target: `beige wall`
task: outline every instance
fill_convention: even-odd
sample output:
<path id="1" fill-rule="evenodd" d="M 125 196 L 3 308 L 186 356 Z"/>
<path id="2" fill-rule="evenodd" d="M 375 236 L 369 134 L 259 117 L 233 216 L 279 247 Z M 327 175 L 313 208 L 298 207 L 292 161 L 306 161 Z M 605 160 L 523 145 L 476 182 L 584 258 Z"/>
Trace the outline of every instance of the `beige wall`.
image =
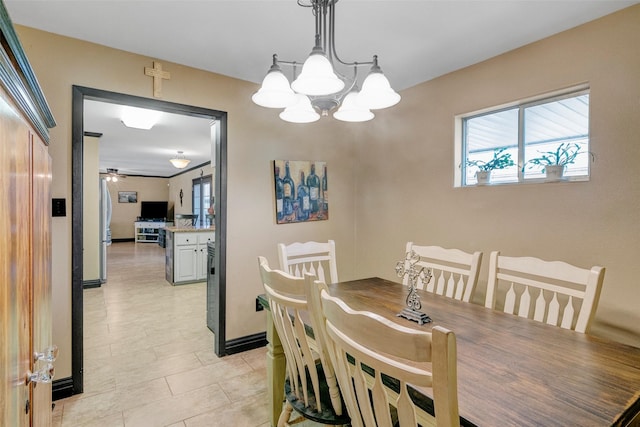
<path id="1" fill-rule="evenodd" d="M 374 121 L 371 126 L 372 139 L 359 141 L 357 169 L 357 276 L 376 275 L 394 279 L 393 262 L 401 257 L 407 241 L 460 248 L 469 251 L 481 250 L 485 252 L 477 302 L 483 302 L 489 252 L 499 250 L 508 255 L 527 255 L 562 260 L 584 267 L 602 265 L 607 269 L 594 331 L 640 347 L 640 176 L 637 172 L 640 150 L 640 5 L 489 60 L 419 85 L 402 93 L 403 100 L 385 119 Z M 590 84 L 590 124 L 591 148 L 595 156 L 589 182 L 512 185 L 454 189 L 454 116 L 567 87 L 585 82 Z"/>
<path id="2" fill-rule="evenodd" d="M 110 228 L 111 228 L 112 239 L 133 239 L 135 236 L 134 227 L 134 223 L 141 214 L 141 201 L 169 201 L 169 179 L 165 178 L 156 178 L 146 177 L 128 176 L 125 178 L 121 178 L 116 182 L 110 181 L 107 185 L 112 202 L 112 216 Z M 137 192 L 137 203 L 118 203 L 118 193 L 122 191 L 133 191 Z"/>
<path id="3" fill-rule="evenodd" d="M 144 67 L 152 65 L 153 59 L 162 61 L 164 69 L 171 73 L 171 80 L 163 82 L 163 100 L 228 112 L 228 163 L 227 322 L 227 340 L 265 331 L 265 312 L 255 312 L 255 296 L 263 292 L 257 269 L 257 255 L 264 255 L 277 266 L 276 243 L 335 238 L 340 275 L 344 279 L 355 279 L 354 213 L 355 209 L 353 155 L 356 141 L 367 128 L 366 124 L 349 125 L 326 119 L 311 125 L 292 125 L 278 120 L 276 111 L 255 106 L 250 99 L 258 85 L 171 63 L 158 58 L 150 58 L 18 26 L 18 34 L 57 121 L 57 125 L 51 132 L 50 152 L 53 159 L 52 197 L 66 198 L 71 206 L 71 118 L 72 84 L 152 98 L 152 79 L 144 75 Z M 271 161 L 275 159 L 307 160 L 312 159 L 326 161 L 331 170 L 331 218 L 327 221 L 304 224 L 275 225 Z M 56 364 L 56 376 L 61 379 L 71 375 L 71 213 L 65 218 L 54 218 L 52 238 L 53 258 L 54 342 L 60 346 L 60 356 Z M 202 54 L 216 55 L 214 50 Z"/>

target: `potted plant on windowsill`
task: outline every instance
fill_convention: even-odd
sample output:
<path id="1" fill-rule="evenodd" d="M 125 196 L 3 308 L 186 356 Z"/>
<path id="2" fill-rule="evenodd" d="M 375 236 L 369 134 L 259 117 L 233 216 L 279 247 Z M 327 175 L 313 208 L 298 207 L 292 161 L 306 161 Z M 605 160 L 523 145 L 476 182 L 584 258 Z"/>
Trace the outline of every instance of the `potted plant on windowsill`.
<path id="1" fill-rule="evenodd" d="M 575 143 L 560 143 L 555 151 L 539 152 L 541 154 L 537 157 L 529 160 L 525 163 L 530 165 L 529 168 L 536 166 L 543 166 L 542 170 L 545 174 L 547 181 L 557 181 L 563 179 L 565 165 L 574 163 L 577 155 L 581 153 L 581 148 L 579 144 Z"/>
<path id="2" fill-rule="evenodd" d="M 476 172 L 477 185 L 482 185 L 490 183 L 491 171 L 497 169 L 503 169 L 515 165 L 510 153 L 503 152 L 508 148 L 506 148 L 494 149 L 493 158 L 487 161 L 481 160 L 468 160 L 467 165 L 479 168 Z"/>

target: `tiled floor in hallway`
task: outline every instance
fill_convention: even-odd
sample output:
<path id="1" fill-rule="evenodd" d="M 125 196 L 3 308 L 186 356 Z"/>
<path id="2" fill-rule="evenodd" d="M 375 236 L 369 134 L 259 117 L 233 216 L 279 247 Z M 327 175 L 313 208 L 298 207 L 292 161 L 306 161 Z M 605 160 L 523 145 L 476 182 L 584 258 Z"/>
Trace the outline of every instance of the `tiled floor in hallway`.
<path id="1" fill-rule="evenodd" d="M 265 356 L 266 349 L 262 348 L 239 354 L 218 358 L 213 351 L 213 336 L 205 324 L 206 287 L 204 283 L 172 286 L 164 279 L 164 250 L 155 244 L 114 243 L 108 249 L 108 281 L 102 287 L 84 290 L 84 393 L 55 402 L 54 427 L 82 426 L 101 427 L 145 427 L 160 426 L 183 427 L 203 426 L 268 427 Z"/>

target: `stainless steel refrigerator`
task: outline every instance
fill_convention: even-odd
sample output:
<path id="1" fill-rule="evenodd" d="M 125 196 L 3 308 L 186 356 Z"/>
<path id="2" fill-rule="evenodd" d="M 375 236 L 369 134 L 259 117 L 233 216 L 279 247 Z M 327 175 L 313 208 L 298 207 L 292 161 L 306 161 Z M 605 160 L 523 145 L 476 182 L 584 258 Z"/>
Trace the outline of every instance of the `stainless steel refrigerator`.
<path id="1" fill-rule="evenodd" d="M 101 178 L 100 185 L 100 282 L 104 284 L 107 280 L 107 248 L 111 243 L 111 232 L 110 227 L 112 211 L 112 203 L 106 180 Z"/>

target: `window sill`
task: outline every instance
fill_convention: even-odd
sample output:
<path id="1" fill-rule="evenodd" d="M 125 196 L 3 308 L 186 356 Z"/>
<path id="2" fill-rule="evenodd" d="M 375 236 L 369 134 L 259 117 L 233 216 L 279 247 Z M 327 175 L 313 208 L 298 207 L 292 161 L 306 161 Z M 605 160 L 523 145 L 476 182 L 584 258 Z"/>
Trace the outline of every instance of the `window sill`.
<path id="1" fill-rule="evenodd" d="M 590 176 L 570 176 L 561 179 L 555 180 L 548 180 L 544 178 L 535 178 L 527 179 L 523 181 L 513 182 L 496 182 L 485 184 L 478 184 L 456 185 L 456 187 L 461 188 L 489 187 L 517 185 L 540 184 L 554 184 L 563 183 L 586 182 L 590 181 Z"/>

